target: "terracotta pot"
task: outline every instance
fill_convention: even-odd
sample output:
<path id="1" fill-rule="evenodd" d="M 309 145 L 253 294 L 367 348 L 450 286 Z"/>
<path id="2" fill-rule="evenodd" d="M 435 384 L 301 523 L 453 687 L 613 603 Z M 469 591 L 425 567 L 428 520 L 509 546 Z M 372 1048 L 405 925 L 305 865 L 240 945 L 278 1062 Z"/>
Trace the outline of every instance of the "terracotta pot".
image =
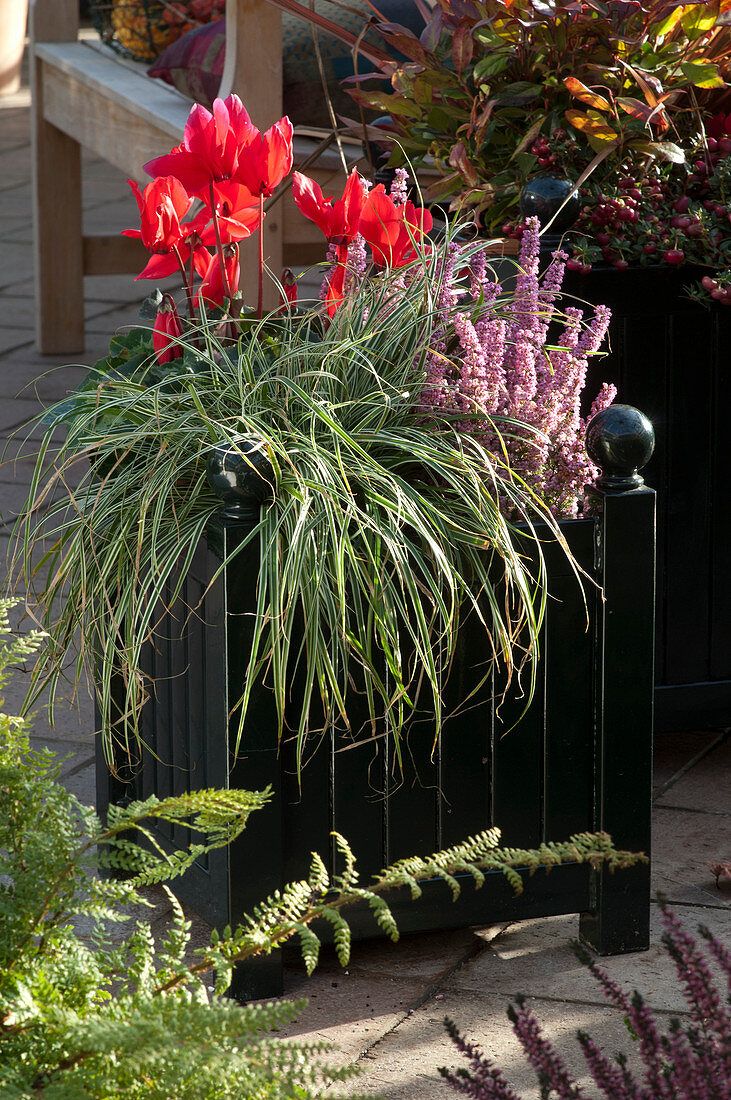
<path id="1" fill-rule="evenodd" d="M 8 95 L 17 92 L 20 86 L 20 75 L 26 31 L 28 8 L 28 0 L 0 0 L 0 95 Z"/>

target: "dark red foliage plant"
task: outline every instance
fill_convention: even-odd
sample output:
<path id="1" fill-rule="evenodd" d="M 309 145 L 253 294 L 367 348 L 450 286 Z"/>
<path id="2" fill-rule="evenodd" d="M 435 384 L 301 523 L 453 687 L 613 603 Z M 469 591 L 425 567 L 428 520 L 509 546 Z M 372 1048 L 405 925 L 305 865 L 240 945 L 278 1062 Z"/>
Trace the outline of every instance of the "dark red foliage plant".
<path id="1" fill-rule="evenodd" d="M 507 1012 L 526 1057 L 538 1077 L 542 1100 L 713 1100 L 731 1100 L 731 952 L 702 925 L 699 929 L 705 947 L 686 931 L 673 911 L 661 901 L 664 945 L 673 961 L 689 1012 L 683 1021 L 672 1017 L 666 1029 L 661 1028 L 658 1019 L 637 991 L 628 996 L 581 947 L 576 952 L 598 981 L 608 1002 L 623 1011 L 630 1036 L 636 1042 L 643 1067 L 640 1077 L 633 1074 L 623 1053 L 609 1057 L 587 1033 L 579 1031 L 578 1038 L 596 1091 L 590 1093 L 578 1085 L 549 1039 L 543 1034 L 540 1024 L 522 996 Z M 498 1068 L 477 1046 L 464 1037 L 449 1018 L 444 1023 L 458 1051 L 465 1057 L 470 1066 L 452 1070 L 442 1066 L 439 1071 L 454 1091 L 478 1100 L 521 1100 Z M 727 989 L 722 990 L 714 977 L 709 961 L 713 959 L 725 976 Z"/>

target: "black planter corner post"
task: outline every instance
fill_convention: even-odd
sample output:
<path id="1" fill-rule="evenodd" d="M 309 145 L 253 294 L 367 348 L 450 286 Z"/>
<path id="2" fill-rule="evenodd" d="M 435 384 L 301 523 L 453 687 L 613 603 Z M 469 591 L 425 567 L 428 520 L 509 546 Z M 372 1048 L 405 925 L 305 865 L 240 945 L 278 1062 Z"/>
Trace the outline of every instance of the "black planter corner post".
<path id="1" fill-rule="evenodd" d="M 602 472 L 593 489 L 601 514 L 595 529 L 596 578 L 603 591 L 596 619 L 596 758 L 595 827 L 611 834 L 617 848 L 650 854 L 651 820 L 655 586 L 655 491 L 645 486 L 638 472 L 649 460 L 655 447 L 652 423 L 633 406 L 614 404 L 593 418 L 586 432 L 587 451 Z M 600 954 L 615 954 L 649 947 L 650 863 L 612 874 L 602 869 L 592 874 L 592 910 L 581 915 L 580 938 Z"/>
<path id="2" fill-rule="evenodd" d="M 227 773 L 223 786 L 252 790 L 272 789 L 272 801 L 248 819 L 244 836 L 226 848 L 226 890 L 211 900 L 210 923 L 236 925 L 243 915 L 284 885 L 282 871 L 285 855 L 284 811 L 274 712 L 264 692 L 253 697 L 247 717 L 245 755 L 237 755 L 235 742 L 237 719 L 230 711 L 240 697 L 242 657 L 250 651 L 260 551 L 257 540 L 239 550 L 234 567 L 226 569 L 225 582 L 217 588 L 219 642 L 225 654 L 225 678 L 220 705 L 217 710 L 217 732 L 226 746 Z M 207 482 L 223 502 L 218 521 L 208 528 L 208 546 L 218 560 L 224 560 L 237 551 L 259 520 L 262 505 L 273 497 L 274 471 L 259 441 L 245 439 L 235 445 L 223 444 L 212 450 L 207 463 Z M 229 994 L 241 1002 L 283 993 L 283 959 L 281 949 L 268 954 L 257 956 L 234 968 Z M 211 884 L 216 884 L 216 876 L 211 876 Z"/>

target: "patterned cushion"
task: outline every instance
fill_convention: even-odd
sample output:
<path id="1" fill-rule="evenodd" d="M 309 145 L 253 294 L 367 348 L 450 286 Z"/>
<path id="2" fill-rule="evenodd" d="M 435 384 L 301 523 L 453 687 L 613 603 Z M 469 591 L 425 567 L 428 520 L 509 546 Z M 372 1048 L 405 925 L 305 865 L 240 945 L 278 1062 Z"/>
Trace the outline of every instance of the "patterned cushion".
<path id="1" fill-rule="evenodd" d="M 217 93 L 224 65 L 225 49 L 225 18 L 188 32 L 168 47 L 147 71 L 149 75 L 164 80 L 192 99 L 210 107 Z M 302 19 L 284 12 L 282 17 L 284 109 L 295 125 L 330 126 L 330 121 L 324 96 L 311 27 Z M 354 72 L 350 48 L 322 31 L 318 31 L 318 42 L 328 89 L 336 114 L 353 115 L 354 102 L 341 87 L 339 81 Z M 332 5 L 329 0 L 314 0 L 314 10 L 358 35 L 372 11 L 364 0 L 352 0 L 350 5 L 359 7 L 364 15 Z M 387 20 L 410 26 L 417 34 L 423 25 L 411 0 L 388 0 L 377 5 Z M 363 59 L 359 59 L 358 72 L 365 72 L 369 66 Z"/>

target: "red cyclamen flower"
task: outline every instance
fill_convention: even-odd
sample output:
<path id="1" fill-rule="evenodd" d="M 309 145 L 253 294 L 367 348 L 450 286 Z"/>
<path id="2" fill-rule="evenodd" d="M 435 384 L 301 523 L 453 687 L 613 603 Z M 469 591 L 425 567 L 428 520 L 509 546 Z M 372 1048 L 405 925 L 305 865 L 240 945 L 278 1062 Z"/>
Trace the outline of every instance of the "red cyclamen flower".
<path id="1" fill-rule="evenodd" d="M 345 280 L 347 272 L 346 262 L 347 256 L 347 245 L 337 249 L 337 261 L 329 277 L 325 299 L 327 313 L 332 318 L 344 299 L 345 293 Z"/>
<path id="2" fill-rule="evenodd" d="M 220 237 L 223 244 L 237 242 L 250 236 L 258 227 L 259 219 L 259 208 L 258 199 L 243 184 L 230 180 L 212 184 L 212 188 L 216 209 Z M 198 216 L 195 223 L 200 224 L 200 238 L 205 245 L 211 246 L 216 243 L 214 225 L 209 223 L 211 215 L 210 195 L 202 197 L 207 206 Z"/>
<path id="3" fill-rule="evenodd" d="M 182 335 L 182 325 L 173 300 L 169 295 L 165 295 L 156 316 L 153 332 L 153 345 L 158 362 L 162 365 L 176 358 L 182 353 L 176 339 Z"/>
<path id="4" fill-rule="evenodd" d="M 293 172 L 293 198 L 300 211 L 310 220 L 316 224 L 330 241 L 339 245 L 352 242 L 359 231 L 359 224 L 366 196 L 360 181 L 357 169 L 353 169 L 347 180 L 342 197 L 334 202 L 332 197 L 324 198 L 321 188 L 315 181 L 298 172 Z"/>
<path id="5" fill-rule="evenodd" d="M 415 245 L 421 242 L 423 236 L 431 230 L 433 222 L 431 214 L 425 208 L 417 208 L 410 200 L 397 206 L 386 192 L 383 185 L 379 184 L 369 192 L 365 199 L 359 227 L 360 232 L 372 250 L 374 262 L 380 266 L 401 267 L 415 259 L 416 255 Z"/>
<path id="6" fill-rule="evenodd" d="M 141 229 L 122 230 L 122 235 L 142 240 L 143 245 L 154 254 L 141 273 L 135 278 L 164 278 L 174 273 L 178 268 L 177 252 L 182 263 L 190 256 L 190 246 L 185 242 L 194 229 L 194 223 L 183 223 L 182 219 L 194 201 L 180 182 L 175 177 L 167 176 L 156 179 L 142 190 L 134 180 L 128 180 L 137 200 L 141 218 Z M 200 268 L 200 258 L 196 256 L 196 266 Z"/>
<path id="7" fill-rule="evenodd" d="M 209 265 L 194 301 L 196 307 L 200 307 L 201 299 L 205 302 L 206 306 L 222 306 L 228 295 L 226 281 L 233 295 L 238 288 L 240 273 L 238 247 L 234 242 L 223 246 L 226 279 L 224 279 L 218 252 L 214 253 L 210 258 Z"/>
<path id="8" fill-rule="evenodd" d="M 142 191 L 136 181 L 128 179 L 137 201 L 141 218 L 141 230 L 123 230 L 123 235 L 140 238 L 147 249 L 154 254 L 163 254 L 168 253 L 183 240 L 189 230 L 186 226 L 181 225 L 182 218 L 187 214 L 194 201 L 177 178 L 170 176 L 157 178 Z"/>
<path id="9" fill-rule="evenodd" d="M 297 285 L 296 278 L 291 268 L 284 268 L 282 275 L 281 282 L 283 294 L 282 303 L 283 308 L 281 312 L 286 312 L 287 307 L 292 308 L 297 304 Z"/>
<path id="10" fill-rule="evenodd" d="M 237 168 L 231 177 L 246 187 L 256 196 L 270 197 L 274 190 L 291 169 L 293 161 L 293 127 L 289 117 L 285 116 L 262 135 L 256 128 L 239 153 Z"/>
<path id="11" fill-rule="evenodd" d="M 199 194 L 208 190 L 211 183 L 233 178 L 238 167 L 241 151 L 249 145 L 259 133 L 238 96 L 230 95 L 225 100 L 215 99 L 212 113 L 197 103 L 193 106 L 185 126 L 183 142 L 168 154 L 155 158 L 144 166 L 149 175 L 175 175 L 192 194 Z"/>

